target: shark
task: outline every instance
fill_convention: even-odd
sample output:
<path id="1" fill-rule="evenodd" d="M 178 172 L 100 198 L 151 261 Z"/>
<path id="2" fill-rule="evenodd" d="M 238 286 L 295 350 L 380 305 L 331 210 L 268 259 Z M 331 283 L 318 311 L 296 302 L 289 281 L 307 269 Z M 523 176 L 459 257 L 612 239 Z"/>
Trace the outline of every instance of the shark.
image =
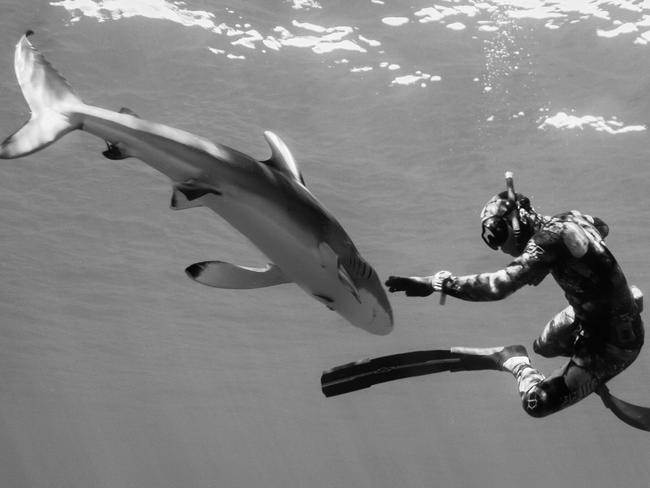
<path id="1" fill-rule="evenodd" d="M 33 31 L 26 31 L 15 47 L 14 66 L 17 80 L 30 110 L 29 121 L 0 144 L 0 158 L 9 159 L 27 156 L 45 148 L 71 131 L 82 130 L 103 139 L 106 144 L 105 157 L 112 160 L 136 158 L 167 176 L 172 184 L 171 208 L 177 210 L 202 207 L 211 209 L 252 242 L 269 261 L 264 267 L 243 266 L 222 261 L 205 261 L 188 266 L 185 273 L 196 282 L 217 288 L 250 289 L 293 283 L 355 326 L 377 335 L 386 335 L 393 329 L 393 313 L 385 291 L 374 268 L 362 257 L 352 240 L 338 221 L 319 201 L 307 187 L 299 166 L 284 141 L 271 131 L 263 132 L 272 152 L 269 160 L 259 161 L 244 153 L 177 128 L 142 119 L 130 109 L 110 110 L 84 103 L 68 82 L 30 42 Z"/>

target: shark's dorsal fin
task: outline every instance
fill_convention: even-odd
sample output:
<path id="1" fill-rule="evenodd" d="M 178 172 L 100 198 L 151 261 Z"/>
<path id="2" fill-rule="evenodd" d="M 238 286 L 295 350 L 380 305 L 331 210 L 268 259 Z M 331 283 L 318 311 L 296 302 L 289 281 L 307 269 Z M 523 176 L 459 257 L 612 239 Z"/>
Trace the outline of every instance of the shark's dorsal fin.
<path id="1" fill-rule="evenodd" d="M 270 159 L 262 162 L 304 185 L 306 184 L 296 162 L 288 147 L 280 137 L 271 131 L 265 131 L 264 136 L 271 148 L 272 154 Z"/>

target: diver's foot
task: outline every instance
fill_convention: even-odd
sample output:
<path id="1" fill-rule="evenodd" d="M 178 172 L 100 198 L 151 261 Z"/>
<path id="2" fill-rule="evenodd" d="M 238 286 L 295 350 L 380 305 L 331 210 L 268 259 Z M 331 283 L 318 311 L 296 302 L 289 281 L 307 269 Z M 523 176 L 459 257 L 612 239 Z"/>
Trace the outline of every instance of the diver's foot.
<path id="1" fill-rule="evenodd" d="M 463 367 L 466 370 L 480 370 L 489 369 L 513 372 L 514 367 L 522 363 L 530 364 L 529 357 L 526 348 L 522 345 L 511 345 L 488 348 L 457 347 L 451 348 L 451 352 L 460 354 Z"/>

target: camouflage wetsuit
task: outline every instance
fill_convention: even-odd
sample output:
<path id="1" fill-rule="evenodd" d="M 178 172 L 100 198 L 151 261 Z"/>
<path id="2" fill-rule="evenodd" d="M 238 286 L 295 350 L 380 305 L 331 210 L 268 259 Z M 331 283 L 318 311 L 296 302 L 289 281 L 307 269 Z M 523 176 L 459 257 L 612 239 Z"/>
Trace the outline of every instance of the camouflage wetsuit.
<path id="1" fill-rule="evenodd" d="M 504 269 L 491 273 L 448 278 L 443 285 L 443 292 L 461 299 L 475 301 L 500 300 L 525 285 L 538 285 L 550 272 L 562 288 L 570 305 L 550 321 L 534 344 L 534 350 L 545 357 L 564 356 L 572 357 L 567 364 L 547 378 L 529 365 L 524 365 L 515 372 L 525 410 L 532 416 L 544 416 L 571 405 L 594 391 L 602 384 L 621 372 L 636 359 L 644 340 L 644 331 L 640 313 L 640 301 L 637 303 L 621 269 L 603 241 L 608 232 L 608 226 L 601 220 L 573 211 L 547 218 L 526 245 L 525 251 Z"/>

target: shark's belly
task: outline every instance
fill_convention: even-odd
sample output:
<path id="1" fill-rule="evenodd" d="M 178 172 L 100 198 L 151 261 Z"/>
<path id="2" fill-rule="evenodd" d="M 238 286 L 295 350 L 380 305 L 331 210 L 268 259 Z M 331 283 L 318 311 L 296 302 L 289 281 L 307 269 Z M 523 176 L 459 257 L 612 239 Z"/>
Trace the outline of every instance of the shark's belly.
<path id="1" fill-rule="evenodd" d="M 377 295 L 385 293 L 375 275 L 373 276 L 377 282 L 374 287 L 355 287 L 341 278 L 339 258 L 333 250 L 339 247 L 336 239 L 341 239 L 340 235 L 327 233 L 317 225 L 311 225 L 303 219 L 295 218 L 276 202 L 269 201 L 262 205 L 258 202 L 252 205 L 244 199 L 233 200 L 214 195 L 205 198 L 204 204 L 216 212 L 247 238 L 274 264 L 280 268 L 287 279 L 295 283 L 307 293 L 341 315 L 354 325 L 376 334 L 387 334 L 392 328 L 392 317 Z M 317 220 L 329 218 L 324 214 Z"/>
<path id="2" fill-rule="evenodd" d="M 237 230 L 245 236 L 274 264 L 281 268 L 286 277 L 302 287 L 314 292 L 318 291 L 317 284 L 327 278 L 327 273 L 319 249 L 320 239 L 317 233 L 317 229 L 303 226 L 278 209 L 273 209 L 274 203 L 268 203 L 263 206 L 254 206 L 243 203 L 225 199 L 218 196 L 208 196 L 205 200 L 205 204 L 233 226 Z"/>

